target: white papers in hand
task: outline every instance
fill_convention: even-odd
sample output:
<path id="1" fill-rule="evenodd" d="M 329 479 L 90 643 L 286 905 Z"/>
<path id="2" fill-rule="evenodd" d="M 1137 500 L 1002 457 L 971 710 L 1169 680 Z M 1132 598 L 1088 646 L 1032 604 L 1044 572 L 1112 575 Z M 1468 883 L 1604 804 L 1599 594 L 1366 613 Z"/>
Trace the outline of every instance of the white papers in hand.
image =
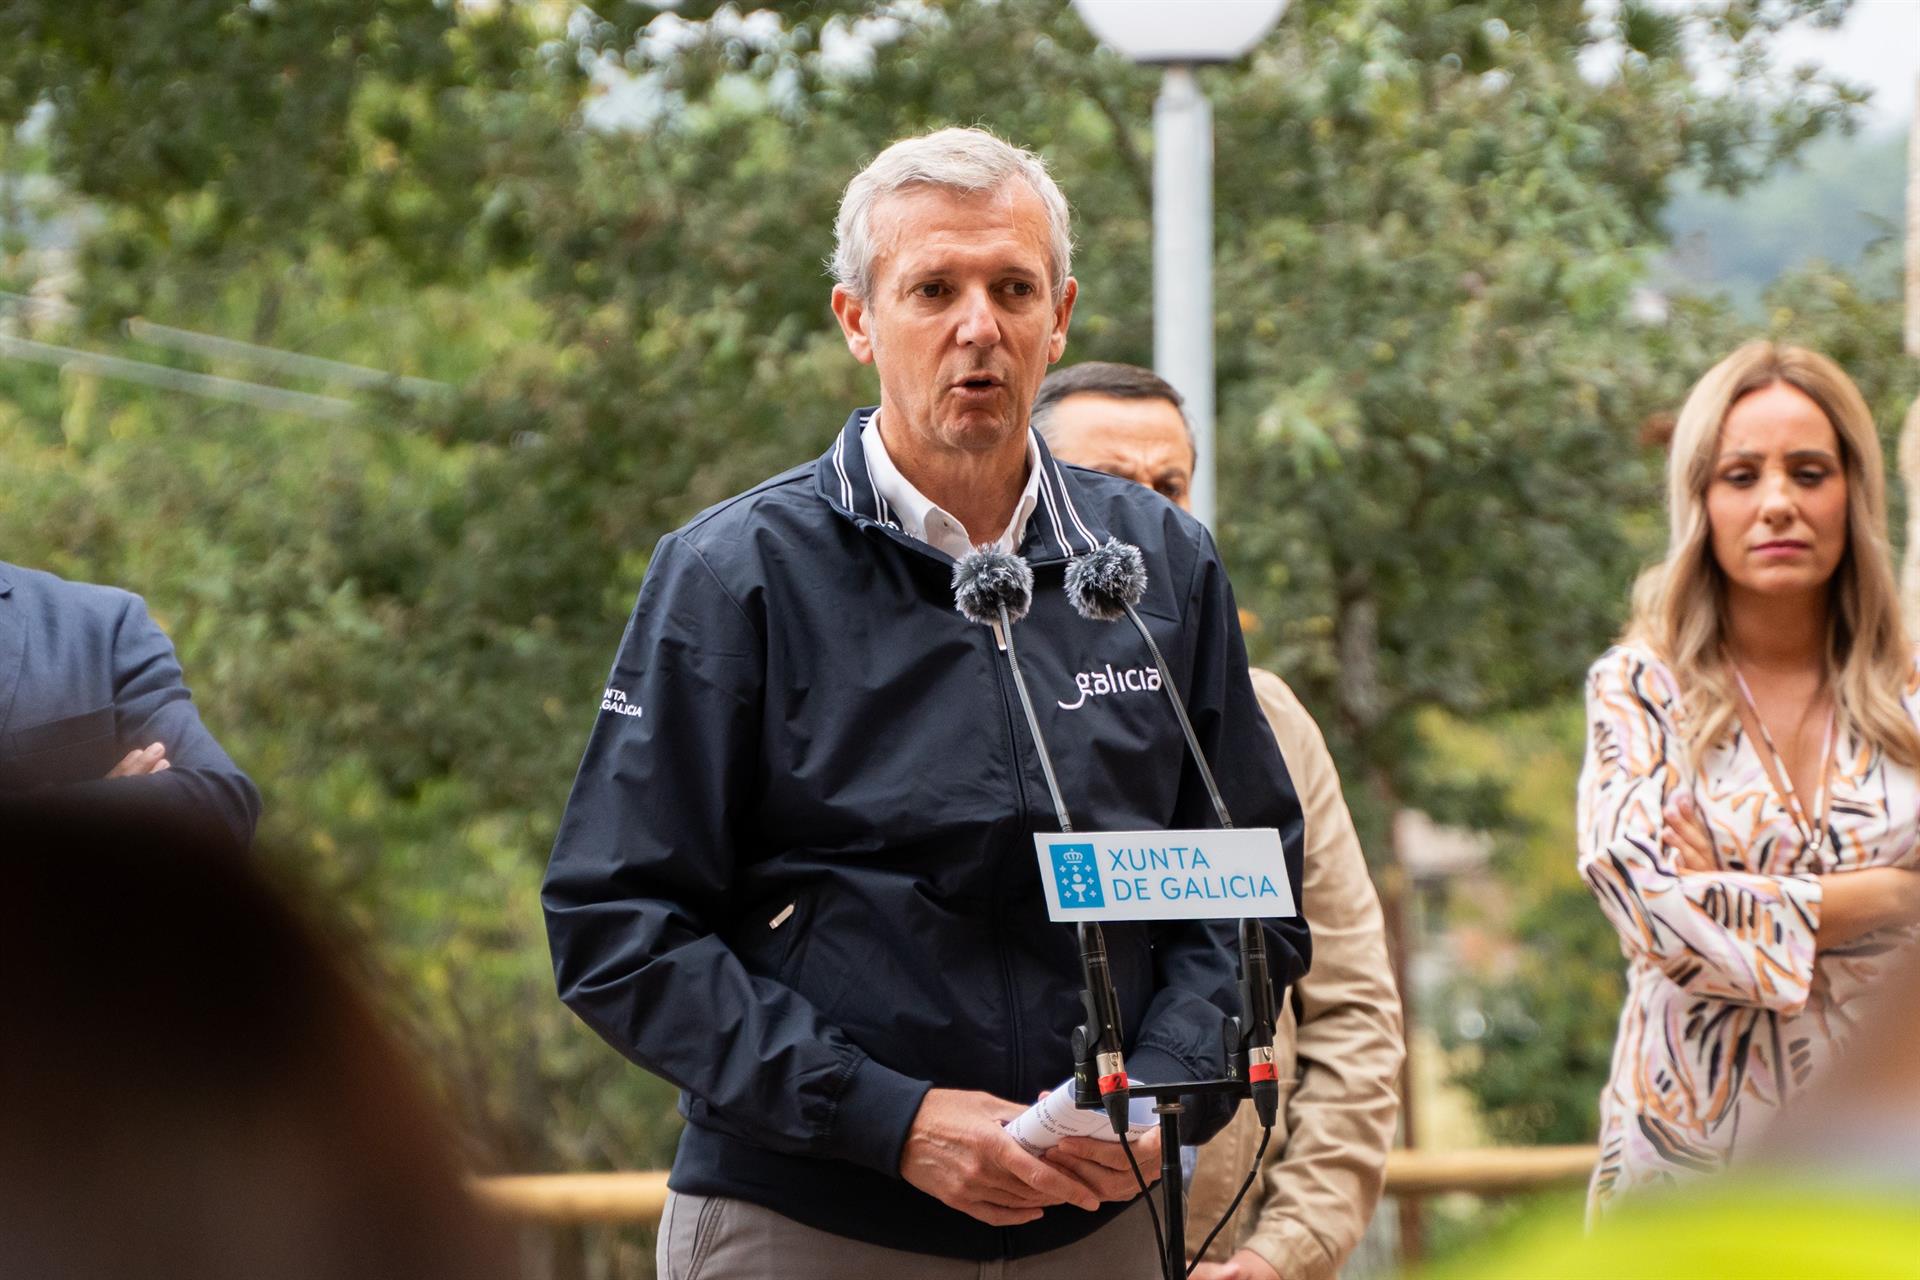
<path id="1" fill-rule="evenodd" d="M 1112 1142 L 1119 1141 L 1104 1111 L 1079 1108 L 1074 1104 L 1072 1082 L 1070 1078 L 1006 1125 L 1007 1132 L 1028 1152 L 1037 1156 L 1067 1137 L 1089 1137 Z M 1157 1119 L 1153 1112 L 1154 1100 L 1148 1096 L 1130 1099 L 1129 1116 L 1129 1137 L 1136 1138 L 1157 1127 Z"/>

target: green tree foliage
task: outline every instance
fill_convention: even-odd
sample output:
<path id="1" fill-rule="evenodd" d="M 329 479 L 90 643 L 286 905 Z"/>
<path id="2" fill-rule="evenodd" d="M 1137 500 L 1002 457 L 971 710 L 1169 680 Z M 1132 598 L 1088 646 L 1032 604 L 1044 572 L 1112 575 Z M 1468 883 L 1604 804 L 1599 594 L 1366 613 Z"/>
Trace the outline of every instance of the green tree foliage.
<path id="1" fill-rule="evenodd" d="M 1489 786 L 1498 792 L 1493 808 L 1507 816 L 1494 840 L 1494 868 L 1501 891 L 1446 905 L 1452 922 L 1501 941 L 1482 965 L 1452 975 L 1429 1011 L 1429 1019 L 1459 1063 L 1454 1079 L 1468 1091 L 1494 1140 L 1519 1144 L 1588 1142 L 1594 1135 L 1596 1099 L 1607 1073 L 1624 990 L 1620 943 L 1575 870 L 1576 831 L 1572 801 L 1582 758 L 1585 715 L 1576 695 L 1542 711 L 1505 715 L 1473 725 L 1434 715 L 1423 722 L 1423 737 L 1445 762 L 1447 784 L 1462 791 Z"/>
<path id="2" fill-rule="evenodd" d="M 169 6 L 18 0 L 0 10 L 0 124 L 51 102 L 46 168 L 103 221 L 79 267 L 85 324 L 62 339 L 105 342 L 131 313 L 449 381 L 447 397 L 370 396 L 351 422 L 320 424 L 0 365 L 1 546 L 11 558 L 142 589 L 175 636 L 212 721 L 264 785 L 274 847 L 376 943 L 401 1005 L 491 1168 L 660 1165 L 672 1146 L 670 1094 L 575 1026 L 551 997 L 536 882 L 614 643 L 656 537 L 710 503 L 815 453 L 875 384 L 844 352 L 825 308 L 832 211 L 846 178 L 896 135 L 975 121 L 1046 153 L 1078 210 L 1080 302 L 1069 358 L 1150 359 L 1150 116 L 1156 76 L 1096 47 L 1068 6 L 1034 0 L 795 4 L 745 15 L 728 6 L 446 4 L 435 0 L 193 1 Z M 1676 301 L 1660 319 L 1635 302 L 1669 193 L 1683 176 L 1737 190 L 1848 113 L 1847 92 L 1815 84 L 1769 95 L 1761 74 L 1773 30 L 1838 7 L 1813 0 L 1713 0 L 1698 6 L 1696 46 L 1679 41 L 1672 8 L 1631 5 L 1595 28 L 1578 0 L 1322 0 L 1298 4 L 1253 58 L 1204 77 L 1216 109 L 1223 538 L 1264 657 L 1289 674 L 1327 725 L 1368 828 L 1401 799 L 1444 810 L 1450 790 L 1422 750 L 1417 715 L 1435 705 L 1470 718 L 1563 695 L 1614 627 L 1658 486 L 1633 437 L 1646 414 L 1669 404 L 1725 338 L 1712 310 Z M 1709 93 L 1693 77 L 1695 48 L 1737 52 L 1733 83 Z"/>
<path id="3" fill-rule="evenodd" d="M 1407 800 L 1447 813 L 1448 797 L 1423 768 L 1414 717 L 1429 706 L 1467 717 L 1536 704 L 1568 688 L 1618 620 L 1630 571 L 1648 552 L 1628 518 L 1656 501 L 1656 479 L 1633 442 L 1643 416 L 1670 403 L 1724 340 L 1712 312 L 1682 300 L 1659 307 L 1636 295 L 1669 188 L 1681 172 L 1737 189 L 1829 120 L 1796 101 L 1772 111 L 1699 93 L 1667 17 L 1629 4 L 1619 16 L 1623 71 L 1599 84 L 1582 75 L 1579 5 L 1417 6 L 1426 24 L 1379 23 L 1374 7 L 1305 9 L 1305 29 L 1276 45 L 1274 74 L 1244 77 L 1221 109 L 1224 155 L 1264 146 L 1275 160 L 1224 175 L 1222 406 L 1236 482 L 1226 510 L 1243 589 L 1276 624 L 1269 643 L 1335 733 L 1360 801 L 1378 815 Z"/>
<path id="4" fill-rule="evenodd" d="M 1524 947 L 1515 972 L 1478 993 L 1477 1011 L 1484 1020 L 1472 1042 L 1473 1062 L 1456 1077 L 1472 1096 L 1495 1139 L 1516 1144 L 1576 1144 L 1594 1140 L 1597 1098 L 1607 1077 L 1625 989 L 1618 940 L 1583 885 L 1551 889 L 1515 918 L 1515 930 Z M 1448 1040 L 1459 1044 L 1457 1031 Z"/>

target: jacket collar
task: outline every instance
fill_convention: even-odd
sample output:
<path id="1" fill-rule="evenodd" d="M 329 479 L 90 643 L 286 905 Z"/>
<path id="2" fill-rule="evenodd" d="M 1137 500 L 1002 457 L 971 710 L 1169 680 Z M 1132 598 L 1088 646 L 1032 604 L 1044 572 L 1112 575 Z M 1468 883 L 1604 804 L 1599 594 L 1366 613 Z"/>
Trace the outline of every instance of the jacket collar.
<path id="1" fill-rule="evenodd" d="M 1043 439 L 1035 433 L 1040 469 L 1039 502 L 1029 520 L 1020 551 L 1033 564 L 1059 563 L 1086 553 L 1108 540 L 1108 532 L 1094 513 L 1094 507 L 1070 468 L 1064 467 L 1051 455 Z M 877 526 L 897 532 L 897 523 L 891 522 L 867 468 L 860 435 L 876 408 L 865 407 L 854 410 L 832 445 L 816 464 L 816 490 L 831 508 L 862 526 Z M 945 556 L 925 544 L 900 536 L 925 552 L 945 560 Z"/>

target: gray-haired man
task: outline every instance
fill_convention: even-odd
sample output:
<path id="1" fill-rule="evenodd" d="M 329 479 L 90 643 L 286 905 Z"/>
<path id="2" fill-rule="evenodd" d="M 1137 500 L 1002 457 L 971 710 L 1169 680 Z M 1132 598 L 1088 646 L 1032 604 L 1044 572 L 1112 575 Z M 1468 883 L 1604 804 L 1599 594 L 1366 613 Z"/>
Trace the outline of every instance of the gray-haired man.
<path id="1" fill-rule="evenodd" d="M 1064 348 L 1074 298 L 1066 202 L 1039 160 L 978 130 L 947 130 L 892 145 L 849 185 L 838 220 L 833 307 L 852 355 L 879 371 L 881 407 L 854 411 L 824 456 L 703 514 L 659 544 L 614 663 L 549 868 L 544 897 L 562 997 L 618 1049 L 681 1086 L 686 1119 L 658 1241 L 663 1277 L 1155 1276 L 1152 1234 L 1122 1149 L 1087 1138 L 1032 1156 L 1001 1126 L 1067 1075 L 1081 979 L 1073 932 L 1048 922 L 1032 835 L 1056 829 L 1035 743 L 1015 702 L 1004 638 L 954 612 L 954 562 L 980 543 L 1023 555 L 1037 582 L 1017 648 L 1072 816 L 1087 830 L 1160 830 L 1207 825 L 1211 812 L 1163 696 L 1137 677 L 1148 659 L 1136 633 L 1079 617 L 1063 592 L 1065 563 L 1116 536 L 1141 548 L 1151 580 L 1141 605 L 1242 821 L 1279 829 L 1298 883 L 1299 811 L 1249 685 L 1232 598 L 1205 530 L 1130 484 L 1056 466 L 1027 423 L 1035 389 Z M 1230 932 L 1182 922 L 1114 925 L 1107 938 L 1133 1075 L 1162 1082 L 1220 1074 L 1222 1019 L 1235 1004 Z M 1305 926 L 1288 921 L 1273 942 L 1278 981 L 1296 978 L 1307 958 Z M 1226 1114 L 1197 1103 L 1197 1137 L 1218 1129 Z M 1134 1147 L 1149 1177 L 1159 1154 L 1151 1136 Z"/>

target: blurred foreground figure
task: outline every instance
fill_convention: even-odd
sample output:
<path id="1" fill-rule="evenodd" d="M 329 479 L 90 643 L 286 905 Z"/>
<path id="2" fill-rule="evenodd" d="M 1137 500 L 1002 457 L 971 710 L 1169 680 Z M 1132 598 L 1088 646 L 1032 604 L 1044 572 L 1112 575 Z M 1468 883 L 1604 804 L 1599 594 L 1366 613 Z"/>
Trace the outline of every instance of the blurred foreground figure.
<path id="1" fill-rule="evenodd" d="M 1193 1280 L 1321 1280 L 1334 1275 L 1356 1247 L 1379 1201 L 1399 1108 L 1396 1082 L 1404 1052 L 1400 1006 L 1388 959 L 1381 911 L 1329 752 L 1318 727 L 1289 687 L 1270 671 L 1252 670 L 1253 686 L 1300 796 L 1307 831 L 1300 909 L 1314 931 L 1314 962 L 1284 1009 L 1274 1042 L 1285 1104 L 1266 1154 L 1263 1174 L 1193 1275 Z M 1048 375 L 1035 402 L 1032 421 L 1059 460 L 1135 480 L 1187 510 L 1195 449 L 1177 390 L 1148 370 L 1124 364 L 1085 362 Z M 1195 1248 L 1233 1198 L 1251 1162 L 1261 1134 L 1252 1107 L 1242 1107 L 1229 1127 L 1199 1151 L 1190 1185 L 1188 1246 Z"/>
<path id="2" fill-rule="evenodd" d="M 1856 1009 L 1861 1015 L 1845 1054 L 1816 1084 L 1786 1105 L 1777 1122 L 1754 1141 L 1750 1159 L 1733 1161 L 1725 1175 L 1661 1198 L 1632 1197 L 1587 1237 L 1564 1224 L 1542 1224 L 1512 1243 L 1469 1255 L 1422 1277 L 1426 1280 L 1746 1280 L 1756 1277 L 1816 1277 L 1820 1280 L 1909 1280 L 1920 1275 L 1920 952 L 1908 946 L 1893 980 L 1880 984 Z"/>
<path id="3" fill-rule="evenodd" d="M 1878 435 L 1860 394 L 1833 362 L 1806 350 L 1751 342 L 1713 368 L 1692 391 L 1679 417 L 1668 465 L 1671 540 L 1665 560 L 1641 578 L 1626 638 L 1594 664 L 1587 683 L 1588 743 L 1579 796 L 1580 868 L 1619 934 L 1629 962 L 1629 988 L 1610 1080 L 1600 1102 L 1600 1156 L 1589 1207 L 1605 1211 L 1622 1195 L 1724 1167 L 1830 1061 L 1865 1016 L 1861 1002 L 1920 913 L 1920 872 L 1914 869 L 1920 824 L 1920 674 L 1896 605 Z"/>
<path id="4" fill-rule="evenodd" d="M 0 796 L 48 787 L 83 786 L 107 803 L 128 802 L 198 827 L 200 842 L 241 851 L 250 843 L 260 808 L 258 792 L 199 720 L 170 641 L 152 621 L 140 597 L 114 588 L 65 581 L 53 575 L 0 562 Z"/>
<path id="5" fill-rule="evenodd" d="M 1920 948 L 1909 944 L 1901 952 L 1903 963 L 1895 978 L 1875 990 L 1847 1052 L 1804 1098 L 1790 1108 L 1758 1141 L 1751 1167 L 1758 1175 L 1878 1190 L 1896 1198 L 1920 1222 Z M 1920 1276 L 1920 1248 L 1909 1255 L 1915 1274 Z"/>
<path id="6" fill-rule="evenodd" d="M 505 1280 L 512 1242 L 470 1202 L 443 1127 L 409 1064 L 325 946 L 268 888 L 251 865 L 205 849 L 196 832 L 156 812 L 122 805 L 107 817 L 59 792 L 0 801 L 0 983 L 0 1277 L 67 1280 Z"/>

